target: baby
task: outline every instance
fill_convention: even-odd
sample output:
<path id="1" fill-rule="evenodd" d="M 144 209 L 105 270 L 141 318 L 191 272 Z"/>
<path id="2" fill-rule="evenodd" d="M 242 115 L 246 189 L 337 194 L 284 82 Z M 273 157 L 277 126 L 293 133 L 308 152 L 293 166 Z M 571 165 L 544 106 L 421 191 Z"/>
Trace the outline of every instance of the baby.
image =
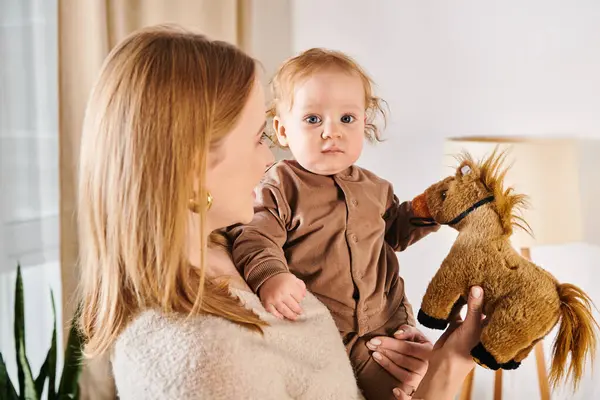
<path id="1" fill-rule="evenodd" d="M 367 399 L 388 399 L 397 382 L 371 358 L 366 343 L 372 336 L 391 335 L 403 324 L 414 325 L 413 311 L 406 297 L 396 254 L 439 227 L 411 225 L 412 214 L 411 202 L 399 202 L 390 183 L 371 172 L 354 165 L 362 152 L 364 140 L 379 141 L 380 133 L 374 122 L 378 114 L 384 115 L 380 99 L 374 96 L 370 78 L 352 59 L 340 52 L 321 49 L 311 49 L 283 63 L 272 81 L 273 107 L 269 110 L 278 143 L 289 148 L 296 160 L 278 162 L 270 168 L 256 191 L 255 216 L 250 225 L 236 226 L 229 230 L 233 244 L 233 258 L 250 287 L 258 294 L 266 310 L 278 317 L 294 320 L 302 313 L 301 302 L 308 288 L 329 308 L 341 334 L 356 373 L 359 384 Z"/>

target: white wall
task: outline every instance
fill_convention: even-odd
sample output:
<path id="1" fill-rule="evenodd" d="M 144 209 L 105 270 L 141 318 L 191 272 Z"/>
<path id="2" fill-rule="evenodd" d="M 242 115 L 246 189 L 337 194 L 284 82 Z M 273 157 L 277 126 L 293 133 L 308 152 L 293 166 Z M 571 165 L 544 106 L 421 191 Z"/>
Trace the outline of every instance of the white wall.
<path id="1" fill-rule="evenodd" d="M 292 31 L 291 27 L 292 19 L 292 0 L 260 0 L 252 1 L 248 0 L 244 3 L 247 7 L 246 14 L 247 18 L 244 22 L 244 35 L 246 39 L 244 43 L 244 50 L 259 61 L 262 68 L 262 74 L 261 78 L 268 102 L 272 99 L 268 88 L 270 80 L 283 60 L 293 55 Z M 290 152 L 273 145 L 272 149 L 276 159 L 291 158 Z M 271 134 L 270 127 L 266 128 Z"/>
<path id="2" fill-rule="evenodd" d="M 443 138 L 454 135 L 568 135 L 600 138 L 600 2 L 592 0 L 565 1 L 557 0 L 512 0 L 500 2 L 465 1 L 333 0 L 292 0 L 292 45 L 294 53 L 314 46 L 330 47 L 344 51 L 355 57 L 370 73 L 377 83 L 380 95 L 388 101 L 392 115 L 386 134 L 388 142 L 365 150 L 359 163 L 391 181 L 401 199 L 410 199 L 446 173 L 441 167 Z M 600 288 L 593 288 L 600 280 L 600 248 L 577 244 L 562 247 L 533 249 L 532 258 L 562 280 L 577 284 L 589 292 L 596 303 L 600 305 Z M 451 245 L 455 233 L 443 230 L 399 255 L 409 297 L 417 310 L 427 284 Z M 531 356 L 518 371 L 505 374 L 504 397 L 515 400 L 539 398 L 536 381 L 534 357 Z M 600 373 L 595 372 L 595 384 L 589 371 L 579 393 L 555 392 L 555 399 L 600 399 Z M 492 399 L 493 385 L 491 373 L 477 368 L 473 399 L 484 400 Z M 552 341 L 546 340 L 547 359 Z M 436 332 L 426 331 L 434 340 Z"/>

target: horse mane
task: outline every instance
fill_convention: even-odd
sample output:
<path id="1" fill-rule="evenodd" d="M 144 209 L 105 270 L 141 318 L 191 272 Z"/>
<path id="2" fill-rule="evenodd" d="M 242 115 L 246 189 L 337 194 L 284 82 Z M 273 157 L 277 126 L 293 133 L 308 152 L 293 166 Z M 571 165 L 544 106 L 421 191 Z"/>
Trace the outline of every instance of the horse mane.
<path id="1" fill-rule="evenodd" d="M 527 195 L 515 193 L 513 187 L 504 188 L 504 179 L 510 167 L 503 167 L 507 154 L 507 150 L 499 151 L 497 146 L 492 153 L 487 157 L 477 162 L 473 158 L 466 150 L 456 158 L 459 163 L 467 162 L 476 167 L 479 171 L 481 183 L 493 194 L 495 199 L 494 204 L 500 219 L 502 227 L 506 236 L 512 235 L 514 226 L 521 229 L 533 236 L 530 225 L 518 213 L 527 208 L 529 204 Z"/>

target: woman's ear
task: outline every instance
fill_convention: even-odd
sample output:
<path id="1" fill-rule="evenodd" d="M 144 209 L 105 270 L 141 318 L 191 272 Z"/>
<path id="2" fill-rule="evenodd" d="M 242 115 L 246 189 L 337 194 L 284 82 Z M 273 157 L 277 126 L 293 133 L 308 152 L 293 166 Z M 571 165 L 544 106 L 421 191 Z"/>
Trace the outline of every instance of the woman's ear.
<path id="1" fill-rule="evenodd" d="M 279 144 L 283 147 L 288 147 L 288 141 L 284 126 L 280 118 L 276 116 L 274 117 L 273 118 L 273 128 L 276 134 L 277 140 Z"/>

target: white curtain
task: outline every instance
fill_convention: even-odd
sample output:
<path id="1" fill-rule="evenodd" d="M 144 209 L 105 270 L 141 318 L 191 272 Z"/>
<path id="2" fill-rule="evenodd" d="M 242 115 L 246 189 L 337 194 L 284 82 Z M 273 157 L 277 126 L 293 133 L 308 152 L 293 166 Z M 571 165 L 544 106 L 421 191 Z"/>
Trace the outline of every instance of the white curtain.
<path id="1" fill-rule="evenodd" d="M 36 374 L 50 343 L 51 334 L 50 289 L 54 289 L 58 313 L 60 318 L 60 270 L 58 262 L 59 238 L 58 213 L 59 209 L 58 154 L 58 91 L 57 0 L 0 0 L 0 348 L 12 377 L 16 380 L 12 321 L 15 271 L 17 262 L 22 266 L 25 291 L 27 350 L 32 368 Z M 62 336 L 59 319 L 59 344 Z"/>

